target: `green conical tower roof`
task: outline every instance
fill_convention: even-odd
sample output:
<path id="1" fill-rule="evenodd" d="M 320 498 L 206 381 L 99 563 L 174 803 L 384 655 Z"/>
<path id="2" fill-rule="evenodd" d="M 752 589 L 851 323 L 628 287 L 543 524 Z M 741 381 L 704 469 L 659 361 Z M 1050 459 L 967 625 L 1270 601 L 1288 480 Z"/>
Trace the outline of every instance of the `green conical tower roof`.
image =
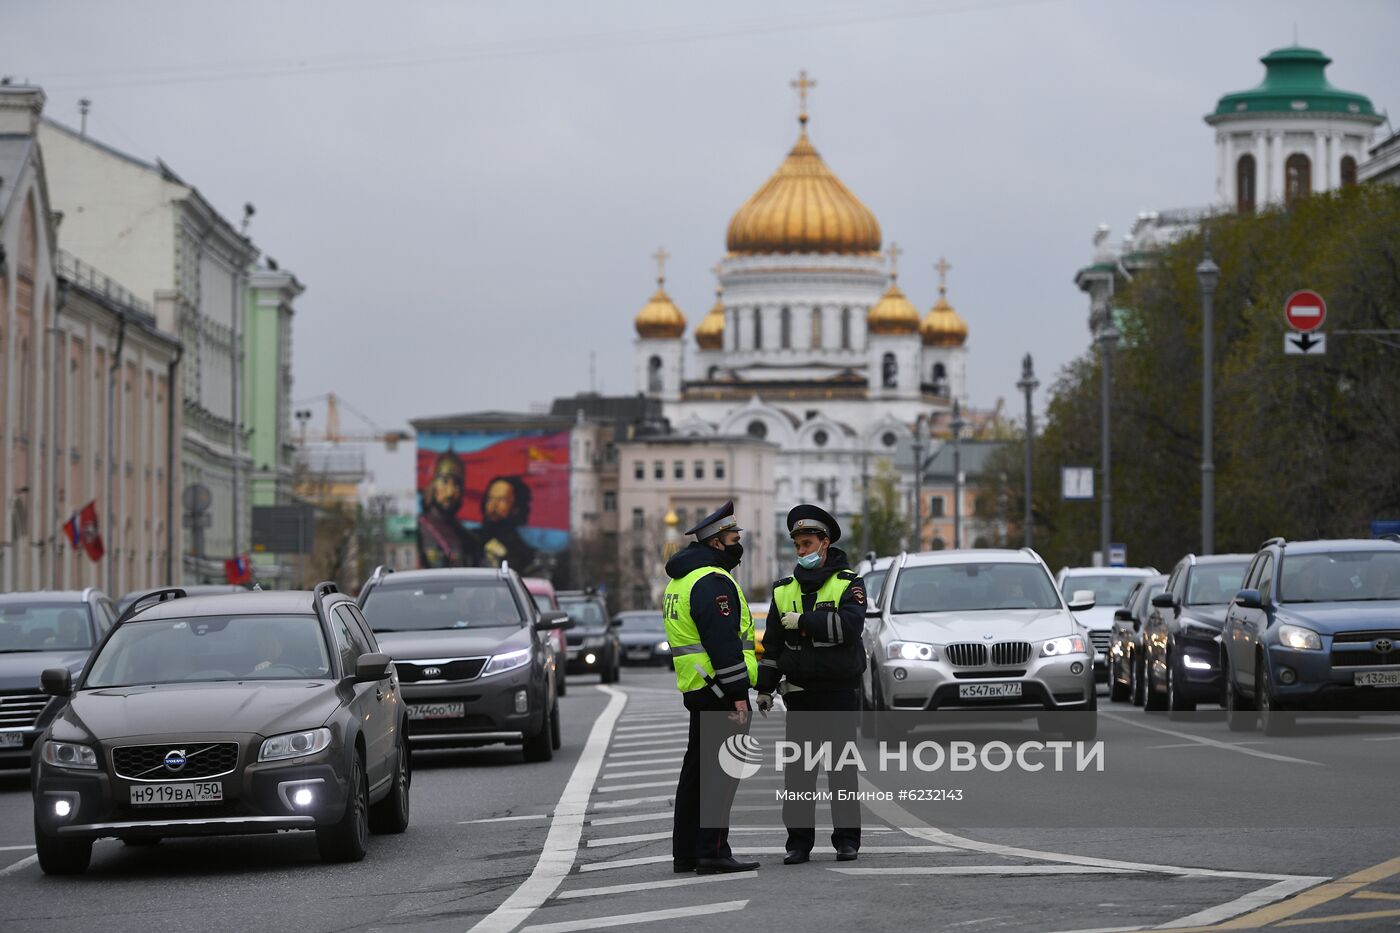
<path id="1" fill-rule="evenodd" d="M 1256 87 L 1222 96 L 1210 118 L 1249 113 L 1287 112 L 1292 113 L 1333 113 L 1349 115 L 1379 123 L 1380 119 L 1367 96 L 1335 88 L 1326 80 L 1325 69 L 1333 61 L 1317 49 L 1292 46 L 1272 51 L 1260 60 L 1266 67 L 1265 79 Z"/>

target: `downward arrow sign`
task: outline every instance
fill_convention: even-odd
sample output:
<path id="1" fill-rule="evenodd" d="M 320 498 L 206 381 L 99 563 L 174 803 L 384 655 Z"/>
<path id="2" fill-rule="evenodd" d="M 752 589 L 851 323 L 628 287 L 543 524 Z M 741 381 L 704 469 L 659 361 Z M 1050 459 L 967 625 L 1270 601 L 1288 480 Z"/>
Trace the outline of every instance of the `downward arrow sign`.
<path id="1" fill-rule="evenodd" d="M 1304 333 L 1294 338 L 1294 343 L 1302 350 L 1306 353 L 1310 348 L 1320 342 L 1309 333 Z"/>

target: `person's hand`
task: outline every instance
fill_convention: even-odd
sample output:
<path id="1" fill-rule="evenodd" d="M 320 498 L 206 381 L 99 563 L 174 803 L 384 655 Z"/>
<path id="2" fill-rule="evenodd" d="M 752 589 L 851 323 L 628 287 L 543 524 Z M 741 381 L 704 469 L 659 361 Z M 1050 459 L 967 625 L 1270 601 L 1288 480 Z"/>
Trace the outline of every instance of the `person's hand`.
<path id="1" fill-rule="evenodd" d="M 748 722 L 750 708 L 747 699 L 734 701 L 734 706 L 735 712 L 728 714 L 728 719 L 733 722 L 742 726 Z"/>
<path id="2" fill-rule="evenodd" d="M 493 538 L 483 546 L 483 552 L 494 564 L 499 565 L 501 561 L 507 557 L 508 553 L 507 547 L 497 539 Z"/>
<path id="3" fill-rule="evenodd" d="M 794 612 L 785 612 L 781 618 L 782 625 L 785 629 L 794 630 L 798 628 L 800 617 L 800 613 Z"/>
<path id="4" fill-rule="evenodd" d="M 757 710 L 765 714 L 773 708 L 773 698 L 771 694 L 767 693 L 759 693 L 755 703 Z"/>

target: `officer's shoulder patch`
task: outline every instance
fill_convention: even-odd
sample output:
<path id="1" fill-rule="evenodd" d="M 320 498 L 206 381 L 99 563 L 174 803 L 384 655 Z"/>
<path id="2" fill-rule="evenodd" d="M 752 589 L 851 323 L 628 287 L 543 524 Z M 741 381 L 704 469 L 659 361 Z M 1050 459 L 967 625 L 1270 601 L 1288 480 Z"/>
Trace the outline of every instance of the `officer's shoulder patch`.
<path id="1" fill-rule="evenodd" d="M 849 581 L 859 579 L 860 575 L 851 570 L 840 570 L 837 575 L 841 579 Z"/>
<path id="2" fill-rule="evenodd" d="M 777 580 L 774 584 L 775 588 L 787 585 L 793 581 L 794 577 L 788 576 Z"/>

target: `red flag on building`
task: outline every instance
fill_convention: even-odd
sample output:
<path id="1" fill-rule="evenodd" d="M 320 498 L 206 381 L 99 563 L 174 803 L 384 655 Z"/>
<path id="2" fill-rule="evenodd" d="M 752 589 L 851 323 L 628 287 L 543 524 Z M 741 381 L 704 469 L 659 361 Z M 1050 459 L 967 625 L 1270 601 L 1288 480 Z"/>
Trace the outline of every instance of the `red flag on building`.
<path id="1" fill-rule="evenodd" d="M 94 562 L 98 562 L 103 558 L 105 550 L 100 531 L 95 499 L 84 506 L 76 516 L 76 533 L 75 548 L 79 541 L 86 554 Z M 75 537 L 70 529 L 70 540 Z M 74 519 L 70 519 L 71 526 Z"/>
<path id="2" fill-rule="evenodd" d="M 246 585 L 251 583 L 253 579 L 252 568 L 250 556 L 245 554 L 228 559 L 224 562 L 227 584 Z"/>

